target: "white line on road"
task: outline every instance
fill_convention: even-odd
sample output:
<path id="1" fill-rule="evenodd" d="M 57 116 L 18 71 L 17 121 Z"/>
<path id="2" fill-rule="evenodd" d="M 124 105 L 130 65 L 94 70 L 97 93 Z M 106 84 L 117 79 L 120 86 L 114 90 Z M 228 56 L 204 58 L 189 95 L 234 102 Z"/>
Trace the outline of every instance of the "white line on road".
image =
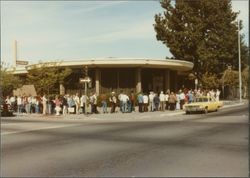
<path id="1" fill-rule="evenodd" d="M 60 128 L 67 127 L 76 126 L 80 124 L 66 124 L 68 125 L 54 126 L 50 126 L 41 128 L 31 129 L 19 131 L 9 132 L 3 132 L 2 131 L 1 136 L 13 134 L 23 133 L 33 131 L 43 130 L 50 129 Z"/>

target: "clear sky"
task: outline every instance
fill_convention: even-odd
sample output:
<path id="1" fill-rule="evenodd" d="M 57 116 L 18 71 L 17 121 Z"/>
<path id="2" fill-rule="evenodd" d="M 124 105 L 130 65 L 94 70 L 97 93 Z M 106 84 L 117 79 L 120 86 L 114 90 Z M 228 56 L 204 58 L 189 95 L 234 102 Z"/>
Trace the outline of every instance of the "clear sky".
<path id="1" fill-rule="evenodd" d="M 31 63 L 36 63 L 40 61 L 69 60 L 109 57 L 126 58 L 128 57 L 164 59 L 166 56 L 171 57 L 172 55 L 162 42 L 156 40 L 156 34 L 153 27 L 154 21 L 154 15 L 163 12 L 163 8 L 161 8 L 159 1 L 8 1 L 1 1 L 1 60 L 10 64 L 13 64 L 13 58 L 14 40 L 18 40 L 18 60 L 27 60 Z M 243 21 L 244 28 L 241 32 L 245 34 L 245 40 L 248 45 L 249 33 L 248 25 L 249 23 L 249 9 L 247 0 L 232 0 L 233 11 L 241 11 L 239 18 Z"/>

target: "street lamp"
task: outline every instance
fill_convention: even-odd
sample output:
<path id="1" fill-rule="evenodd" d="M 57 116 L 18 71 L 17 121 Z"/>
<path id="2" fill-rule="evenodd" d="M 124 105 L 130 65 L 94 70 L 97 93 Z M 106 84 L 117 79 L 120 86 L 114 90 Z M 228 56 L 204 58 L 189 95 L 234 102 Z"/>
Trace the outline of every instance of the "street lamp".
<path id="1" fill-rule="evenodd" d="M 240 99 L 240 102 L 242 102 L 242 86 L 241 71 L 241 56 L 240 51 L 241 53 L 240 48 L 240 24 L 238 19 L 238 44 L 239 58 L 239 93 L 240 97 L 239 95 Z"/>
<path id="2" fill-rule="evenodd" d="M 85 104 L 85 115 L 87 112 L 86 113 L 87 109 L 87 84 L 91 82 L 91 79 L 88 75 L 88 68 L 86 65 L 84 69 L 85 70 L 84 74 L 85 72 L 85 77 L 84 78 L 80 78 L 79 81 L 80 83 L 84 83 L 85 89 L 85 95 L 86 99 Z"/>

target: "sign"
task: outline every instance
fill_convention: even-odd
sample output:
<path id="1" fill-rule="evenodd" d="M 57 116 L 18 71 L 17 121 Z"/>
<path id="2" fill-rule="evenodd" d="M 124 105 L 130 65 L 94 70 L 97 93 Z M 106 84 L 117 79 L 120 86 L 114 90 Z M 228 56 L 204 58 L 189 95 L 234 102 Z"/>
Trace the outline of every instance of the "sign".
<path id="1" fill-rule="evenodd" d="M 80 83 L 88 83 L 92 80 L 88 77 L 84 77 L 86 78 L 81 78 L 79 79 Z"/>
<path id="2" fill-rule="evenodd" d="M 28 61 L 18 61 L 17 59 L 16 64 L 19 65 L 28 65 Z"/>

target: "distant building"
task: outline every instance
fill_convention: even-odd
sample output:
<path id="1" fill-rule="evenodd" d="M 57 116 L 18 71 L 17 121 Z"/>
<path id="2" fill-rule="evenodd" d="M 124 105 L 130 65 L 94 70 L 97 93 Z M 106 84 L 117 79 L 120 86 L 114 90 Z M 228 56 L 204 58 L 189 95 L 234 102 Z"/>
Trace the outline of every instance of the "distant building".
<path id="1" fill-rule="evenodd" d="M 183 85 L 184 80 L 186 73 L 185 72 L 192 70 L 194 64 L 190 62 L 172 59 L 166 59 L 122 58 L 103 58 L 101 59 L 79 60 L 64 61 L 60 62 L 59 67 L 68 67 L 73 70 L 72 74 L 66 79 L 68 80 L 67 84 L 60 86 L 60 91 L 64 91 L 61 94 L 65 93 L 76 92 L 76 91 L 81 92 L 84 90 L 83 84 L 79 84 L 79 79 L 84 77 L 84 67 L 87 66 L 88 68 L 88 76 L 91 78 L 90 91 L 95 92 L 98 94 L 104 93 L 108 93 L 112 91 L 118 92 L 122 90 L 125 92 L 130 92 L 132 89 L 136 93 L 143 91 L 144 92 L 148 92 L 151 90 L 156 91 L 154 92 L 166 91 L 167 89 L 176 90 Z M 15 72 L 16 75 L 21 75 L 25 76 L 33 66 L 39 64 L 33 64 L 25 66 L 21 69 L 17 69 Z"/>

